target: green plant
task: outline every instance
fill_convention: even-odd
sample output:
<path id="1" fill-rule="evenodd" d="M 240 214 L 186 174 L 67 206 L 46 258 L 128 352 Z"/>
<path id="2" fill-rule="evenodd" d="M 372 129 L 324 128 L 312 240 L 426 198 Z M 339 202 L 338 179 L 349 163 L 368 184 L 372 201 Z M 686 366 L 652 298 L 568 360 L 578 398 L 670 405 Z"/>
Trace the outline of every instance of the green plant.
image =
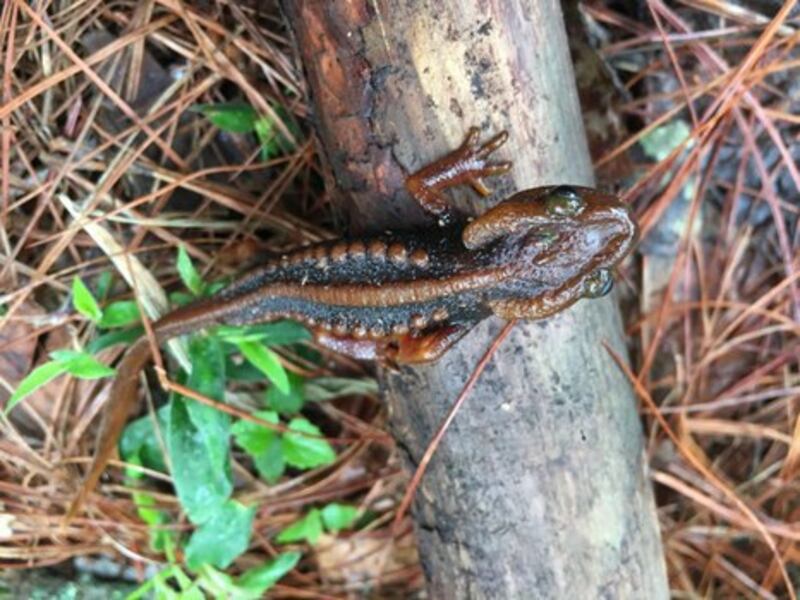
<path id="1" fill-rule="evenodd" d="M 292 345 L 310 339 L 310 333 L 297 323 L 286 321 L 243 327 L 221 327 L 191 337 L 187 348 L 192 371 L 172 373 L 173 378 L 206 397 L 223 403 L 228 381 L 270 383 L 263 397 L 263 409 L 252 413 L 256 420 L 236 419 L 213 407 L 171 392 L 163 407 L 128 424 L 119 443 L 119 453 L 127 465 L 126 481 L 134 489 L 133 498 L 139 516 L 150 528 L 150 549 L 165 556 L 169 566 L 138 589 L 133 598 L 152 592 L 159 598 L 201 598 L 205 595 L 255 599 L 298 563 L 299 552 L 287 552 L 264 564 L 234 577 L 221 572 L 248 548 L 256 506 L 247 506 L 235 499 L 231 467 L 232 440 L 251 459 L 257 472 L 267 483 L 275 483 L 289 468 L 300 471 L 328 465 L 336 461 L 336 452 L 317 426 L 299 413 L 307 401 L 305 379 L 285 370 L 274 347 Z M 93 355 L 110 345 L 133 342 L 142 332 L 137 304 L 130 300 L 105 302 L 112 281 L 105 274 L 97 279 L 95 296 L 79 277 L 73 280 L 72 296 L 75 309 L 101 333 L 82 350 L 63 349 L 51 352 L 51 361 L 40 366 L 22 381 L 6 407 L 7 411 L 48 381 L 64 373 L 87 379 L 111 376 L 115 372 Z M 313 508 L 307 517 L 278 534 L 278 542 L 306 540 L 314 544 L 313 526 L 333 532 L 352 526 L 357 509 L 332 503 L 321 510 Z M 175 514 L 160 508 L 153 496 L 142 487 L 145 469 L 169 473 L 181 508 L 195 528 L 187 535 L 176 528 Z M 222 284 L 205 282 L 182 246 L 177 255 L 177 270 L 187 291 L 170 296 L 180 304 L 215 292 Z M 374 381 L 327 378 L 308 386 L 317 402 L 356 390 L 374 391 Z"/>
<path id="2" fill-rule="evenodd" d="M 232 497 L 234 489 L 231 468 L 231 438 L 246 439 L 257 470 L 270 475 L 266 480 L 273 481 L 282 474 L 286 464 L 299 468 L 310 468 L 332 463 L 337 455 L 326 439 L 304 437 L 305 445 L 292 438 L 292 429 L 319 434 L 319 430 L 303 418 L 297 417 L 290 422 L 286 433 L 280 436 L 247 420 L 233 421 L 229 415 L 205 404 L 171 392 L 166 405 L 157 411 L 156 418 L 145 416 L 129 424 L 120 442 L 120 454 L 126 462 L 162 471 L 169 465 L 176 494 L 184 511 L 195 529 L 189 536 L 174 541 L 185 551 L 185 565 L 199 574 L 206 567 L 225 569 L 248 547 L 256 507 L 243 505 Z M 177 372 L 177 379 L 193 390 L 210 399 L 223 402 L 227 383 L 230 378 L 229 367 L 241 357 L 255 369 L 248 372 L 248 381 L 260 379 L 268 381 L 281 394 L 293 393 L 289 377 L 271 346 L 293 344 L 310 339 L 310 334 L 298 324 L 289 321 L 246 327 L 219 327 L 204 335 L 195 335 L 190 338 L 188 352 L 192 368 L 190 373 Z M 219 286 L 203 282 L 185 251 L 180 248 L 177 263 L 179 275 L 193 298 L 213 292 Z M 164 527 L 164 516 L 154 516 L 150 505 L 144 504 L 146 522 Z M 265 453 L 258 444 L 271 435 L 281 440 L 271 453 Z M 278 413 L 271 413 L 264 418 L 271 423 L 279 423 Z M 159 550 L 164 547 L 164 539 L 156 538 L 153 549 Z"/>
<path id="3" fill-rule="evenodd" d="M 94 355 L 101 350 L 116 343 L 123 343 L 135 339 L 140 334 L 141 328 L 120 329 L 138 321 L 139 313 L 135 303 L 130 301 L 112 302 L 102 309 L 94 296 L 80 278 L 74 277 L 72 287 L 72 298 L 74 309 L 102 330 L 111 330 L 100 336 L 85 349 L 58 349 L 50 353 L 51 360 L 37 367 L 21 381 L 7 403 L 5 409 L 6 414 L 28 396 L 58 376 L 67 373 L 81 379 L 94 379 L 111 376 L 115 373 L 113 369 L 101 363 Z M 105 289 L 107 278 L 103 278 L 100 283 L 101 292 Z"/>
<path id="4" fill-rule="evenodd" d="M 324 528 L 330 532 L 335 533 L 353 526 L 359 510 L 355 507 L 332 502 L 321 509 L 314 508 L 304 517 L 296 521 L 280 532 L 275 540 L 281 543 L 286 543 L 304 541 L 312 545 L 316 544 Z"/>
<path id="5" fill-rule="evenodd" d="M 214 598 L 225 598 L 231 600 L 255 600 L 260 598 L 286 574 L 294 568 L 301 557 L 301 553 L 294 551 L 280 554 L 273 559 L 245 571 L 241 575 L 233 577 L 209 565 L 202 565 L 194 575 L 187 574 L 173 559 L 168 566 L 138 588 L 135 592 L 128 596 L 127 600 L 134 600 L 154 596 L 160 600 L 202 600 L 207 597 Z"/>
<path id="6" fill-rule="evenodd" d="M 254 133 L 259 141 L 261 148 L 261 158 L 265 161 L 291 149 L 292 145 L 276 125 L 275 121 L 271 116 L 261 115 L 249 104 L 238 102 L 215 104 L 201 104 L 193 106 L 193 110 L 202 114 L 213 124 L 223 131 L 241 134 Z M 296 137 L 299 133 L 298 129 L 291 117 L 282 105 L 274 105 L 273 110 L 284 126 Z"/>

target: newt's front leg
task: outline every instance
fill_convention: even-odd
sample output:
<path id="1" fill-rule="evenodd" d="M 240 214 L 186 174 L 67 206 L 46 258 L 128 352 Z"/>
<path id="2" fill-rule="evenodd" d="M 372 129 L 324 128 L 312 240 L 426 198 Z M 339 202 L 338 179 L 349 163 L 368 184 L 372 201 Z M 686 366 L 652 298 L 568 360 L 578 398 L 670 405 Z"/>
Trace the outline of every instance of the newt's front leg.
<path id="1" fill-rule="evenodd" d="M 406 181 L 406 188 L 424 210 L 447 221 L 451 218 L 453 209 L 441 193 L 448 188 L 465 183 L 471 185 L 476 192 L 484 197 L 491 193 L 484 183 L 483 178 L 501 174 L 509 171 L 512 165 L 511 161 L 489 162 L 489 156 L 507 140 L 508 134 L 504 131 L 492 138 L 483 145 L 478 145 L 479 129 L 472 127 L 460 147 L 408 177 Z"/>

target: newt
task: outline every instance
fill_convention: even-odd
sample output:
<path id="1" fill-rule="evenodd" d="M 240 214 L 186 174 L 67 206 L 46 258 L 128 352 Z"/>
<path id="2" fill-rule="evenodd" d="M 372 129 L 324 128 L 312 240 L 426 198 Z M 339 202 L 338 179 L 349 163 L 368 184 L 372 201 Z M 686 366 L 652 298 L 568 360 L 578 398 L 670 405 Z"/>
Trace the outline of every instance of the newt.
<path id="1" fill-rule="evenodd" d="M 539 187 L 519 192 L 472 219 L 451 207 L 441 192 L 466 183 L 483 197 L 490 193 L 482 178 L 507 173 L 512 162 L 491 162 L 490 155 L 508 139 L 505 131 L 481 145 L 477 128 L 472 128 L 459 148 L 407 177 L 406 188 L 424 210 L 436 217 L 440 223 L 427 229 L 320 243 L 271 257 L 213 296 L 173 310 L 152 325 L 157 344 L 210 326 L 257 324 L 290 317 L 307 325 L 320 345 L 359 359 L 376 360 L 388 365 L 418 364 L 436 360 L 484 318 L 495 315 L 505 319 L 542 319 L 565 309 L 580 299 L 606 295 L 614 284 L 611 270 L 631 250 L 638 230 L 626 206 L 612 196 L 590 188 L 564 185 Z M 152 355 L 151 343 L 145 336 L 132 345 L 117 368 L 94 462 L 68 513 L 71 518 L 97 483 L 136 402 L 138 375 Z"/>

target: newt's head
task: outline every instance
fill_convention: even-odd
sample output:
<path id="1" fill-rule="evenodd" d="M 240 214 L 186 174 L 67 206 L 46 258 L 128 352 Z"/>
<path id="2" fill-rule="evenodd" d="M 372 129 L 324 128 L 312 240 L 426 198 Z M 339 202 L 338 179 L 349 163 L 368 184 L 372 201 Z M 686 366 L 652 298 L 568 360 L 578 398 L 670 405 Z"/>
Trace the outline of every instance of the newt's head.
<path id="1" fill-rule="evenodd" d="M 613 285 L 612 268 L 618 264 L 631 249 L 637 236 L 637 228 L 626 206 L 620 203 L 616 197 L 588 188 L 574 186 L 539 187 L 521 192 L 494 207 L 467 226 L 463 233 L 463 241 L 468 248 L 475 249 L 494 244 L 512 271 L 508 296 L 494 303 L 492 309 L 500 317 L 541 318 L 562 310 L 583 297 L 599 297 L 608 293 Z"/>

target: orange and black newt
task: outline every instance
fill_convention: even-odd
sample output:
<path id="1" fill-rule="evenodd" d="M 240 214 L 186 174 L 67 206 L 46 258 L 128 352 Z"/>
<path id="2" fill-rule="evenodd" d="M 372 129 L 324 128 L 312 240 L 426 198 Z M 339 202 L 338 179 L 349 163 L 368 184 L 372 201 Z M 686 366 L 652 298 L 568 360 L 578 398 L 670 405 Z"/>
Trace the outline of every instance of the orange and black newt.
<path id="1" fill-rule="evenodd" d="M 481 178 L 509 171 L 511 162 L 489 162 L 489 156 L 508 139 L 504 132 L 479 146 L 477 129 L 472 129 L 461 147 L 407 178 L 406 188 L 425 210 L 437 217 L 441 225 L 424 230 L 321 243 L 274 256 L 215 295 L 171 312 L 152 325 L 157 343 L 215 325 L 244 325 L 289 318 L 305 323 L 321 345 L 352 356 L 397 365 L 434 361 L 481 320 L 493 314 L 505 318 L 539 319 L 553 315 L 585 297 L 599 297 L 611 290 L 611 270 L 630 251 L 638 230 L 626 207 L 613 197 L 588 188 L 562 185 L 534 188 L 517 193 L 472 220 L 452 210 L 441 193 L 452 185 L 469 184 L 482 195 L 489 194 Z M 69 514 L 75 513 L 85 495 L 96 485 L 136 400 L 138 375 L 153 353 L 148 338 L 142 338 L 131 347 L 119 366 L 110 394 L 110 408 L 95 460 Z"/>

